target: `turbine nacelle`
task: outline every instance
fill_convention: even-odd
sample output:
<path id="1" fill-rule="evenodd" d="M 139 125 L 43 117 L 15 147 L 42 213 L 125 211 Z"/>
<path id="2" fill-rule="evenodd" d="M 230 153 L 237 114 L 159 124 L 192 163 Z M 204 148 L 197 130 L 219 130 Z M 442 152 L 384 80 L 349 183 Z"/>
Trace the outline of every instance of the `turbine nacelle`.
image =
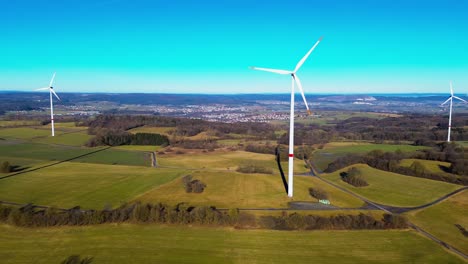
<path id="1" fill-rule="evenodd" d="M 323 38 L 324 37 L 320 37 L 319 39 L 305 55 L 297 64 L 294 70 L 292 71 L 285 70 L 279 69 L 264 68 L 258 67 L 250 67 L 251 69 L 256 70 L 270 72 L 278 74 L 287 75 L 291 75 L 292 79 L 293 79 L 293 83 L 296 83 L 300 91 L 306 107 L 308 115 L 311 115 L 311 112 L 308 106 L 303 89 L 301 82 L 296 73 L 301 67 L 313 51 Z"/>
<path id="2" fill-rule="evenodd" d="M 447 142 L 450 142 L 451 128 L 452 113 L 453 101 L 454 98 L 458 100 L 465 102 L 463 103 L 468 103 L 467 101 L 454 95 L 454 93 L 452 85 L 452 81 L 450 81 L 450 94 L 451 94 L 449 98 L 441 104 L 441 106 L 445 105 L 448 102 L 450 102 L 449 111 L 449 116 L 448 131 Z"/>
<path id="3" fill-rule="evenodd" d="M 52 94 L 59 100 L 60 100 L 59 96 L 55 93 L 53 85 L 56 73 L 54 72 L 48 87 L 40 88 L 35 90 L 49 90 L 50 98 L 50 108 L 51 122 L 51 126 L 52 136 L 55 136 L 54 123 L 53 104 L 53 100 Z"/>

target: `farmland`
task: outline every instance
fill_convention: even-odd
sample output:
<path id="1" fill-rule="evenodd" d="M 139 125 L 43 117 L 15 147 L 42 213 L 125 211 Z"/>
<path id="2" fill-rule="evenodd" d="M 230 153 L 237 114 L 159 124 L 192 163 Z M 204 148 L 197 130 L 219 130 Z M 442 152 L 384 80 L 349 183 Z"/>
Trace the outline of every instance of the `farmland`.
<path id="1" fill-rule="evenodd" d="M 288 204 L 291 200 L 285 195 L 285 191 L 281 181 L 279 175 L 245 174 L 234 172 L 218 172 L 196 171 L 190 174 L 196 179 L 198 179 L 207 184 L 207 187 L 202 194 L 186 193 L 181 180 L 179 179 L 152 189 L 137 199 L 146 202 L 155 202 L 160 201 L 171 204 L 175 204 L 184 202 L 195 205 L 212 205 L 223 208 L 287 208 Z M 318 186 L 329 191 L 332 203 L 337 206 L 352 208 L 364 205 L 361 201 L 339 190 L 336 190 L 311 177 L 303 176 L 295 176 L 295 192 L 294 201 L 301 201 L 318 202 L 308 194 L 308 188 L 314 186 Z"/>
<path id="2" fill-rule="evenodd" d="M 232 263 L 308 263 L 311 259 L 320 263 L 403 263 L 407 262 L 426 263 L 465 263 L 460 259 L 446 252 L 433 242 L 409 231 L 315 231 L 311 232 L 251 230 L 237 230 L 222 228 L 144 225 L 121 224 L 96 226 L 26 229 L 0 225 L 0 257 L 3 263 L 23 263 L 33 261 L 37 263 L 58 263 L 71 255 L 79 255 L 83 257 L 93 257 L 93 262 L 100 263 L 181 263 L 185 262 L 196 263 L 223 263 L 227 261 Z M 49 251 L 43 249 L 54 249 Z"/>
<path id="3" fill-rule="evenodd" d="M 0 161 L 8 161 L 20 171 L 0 174 L 0 196 L 0 200 L 24 204 L 30 203 L 61 208 L 79 206 L 83 209 L 115 208 L 125 203 L 139 202 L 174 205 L 182 203 L 192 206 L 213 206 L 219 208 L 237 208 L 256 216 L 282 216 L 285 212 L 329 216 L 363 213 L 381 219 L 383 211 L 368 208 L 362 200 L 325 182 L 329 181 L 370 200 L 381 204 L 408 207 L 426 204 L 462 186 L 378 170 L 362 164 L 353 164 L 370 186 L 357 188 L 342 181 L 339 174 L 347 168 L 328 174 L 320 174 L 326 181 L 312 176 L 304 161 L 296 158 L 294 164 L 294 198 L 287 198 L 274 155 L 245 151 L 247 145 L 265 147 L 268 151 L 278 144 L 276 140 L 232 133 L 219 140 L 210 129 L 191 136 L 172 136 L 175 127 L 142 126 L 129 130 L 130 133 L 156 133 L 168 135 L 171 139 L 206 142 L 213 141 L 217 143 L 217 147 L 185 148 L 179 145 L 160 146 L 134 145 L 84 147 L 85 143 L 94 136 L 87 134 L 87 127 L 78 127 L 72 122 L 57 123 L 56 137 L 51 137 L 49 124 L 0 128 Z M 461 259 L 446 252 L 442 247 L 410 230 L 354 231 L 324 231 L 284 232 L 264 230 L 239 230 L 230 228 L 156 224 L 106 224 L 97 226 L 34 228 L 28 236 L 22 235 L 27 229 L 4 225 L 0 226 L 0 231 L 13 239 L 0 239 L 0 257 L 7 263 L 21 263 L 33 256 L 42 256 L 38 263 L 59 262 L 69 255 L 93 256 L 95 261 L 127 262 L 131 260 L 146 262 L 162 261 L 168 263 L 192 260 L 203 262 L 229 258 L 230 262 L 267 263 L 293 259 L 299 263 L 312 258 L 325 263 L 360 263 L 364 261 L 371 263 L 419 262 L 428 263 L 459 263 Z M 464 241 L 454 223 L 467 226 L 463 212 L 466 207 L 466 197 L 461 194 L 426 209 L 407 213 L 411 221 L 458 248 L 462 248 Z M 381 144 L 360 140 L 349 140 L 317 145 L 311 162 L 323 169 L 332 161 L 347 154 L 365 154 L 372 150 L 412 152 L 429 147 L 392 144 Z M 407 168 L 415 161 L 420 161 L 428 172 L 448 174 L 449 162 L 414 159 L 403 159 L 399 165 Z M 202 193 L 187 193 L 181 178 L 186 174 L 204 183 L 206 187 Z M 309 188 L 319 189 L 326 193 L 331 204 L 328 210 L 309 194 Z M 254 165 L 271 171 L 271 173 L 240 173 L 238 167 Z M 57 247 L 54 243 L 63 242 L 62 246 L 50 254 L 43 250 L 25 250 L 34 241 L 43 248 Z M 296 250 L 286 253 L 277 253 L 279 246 L 294 240 Z M 290 202 L 300 202 L 311 207 L 298 210 Z M 156 167 L 151 167 L 152 152 L 156 153 Z M 337 247 L 339 252 L 330 253 L 323 249 Z M 350 244 L 359 244 L 359 249 L 348 250 Z M 278 129 L 275 135 L 280 138 L 285 130 Z M 133 254 L 117 254 L 123 250 L 131 250 Z M 284 172 L 287 173 L 287 162 L 281 162 Z M 435 220 L 437 215 L 445 215 Z"/>
<path id="4" fill-rule="evenodd" d="M 380 150 L 386 152 L 393 152 L 399 150 L 403 152 L 411 152 L 428 148 L 423 146 L 400 145 L 390 144 L 375 144 L 367 142 L 332 142 L 325 144 L 323 148 L 316 151 L 313 158 L 314 162 L 318 167 L 319 169 L 324 170 L 328 165 L 331 162 L 337 158 L 343 156 L 347 154 L 364 154 L 374 150 Z"/>
<path id="5" fill-rule="evenodd" d="M 107 205 L 118 206 L 122 203 L 130 200 L 142 193 L 183 175 L 184 170 L 166 169 L 159 169 L 129 166 L 93 164 L 87 163 L 64 162 L 47 168 L 18 175 L 1 180 L 0 187 L 0 200 L 25 204 L 30 203 L 66 208 L 70 208 L 74 206 L 80 206 L 87 209 L 100 209 Z"/>
<path id="6" fill-rule="evenodd" d="M 430 233 L 450 243 L 466 254 L 468 254 L 468 246 L 467 248 L 468 239 L 456 225 L 459 225 L 464 228 L 468 228 L 468 217 L 466 213 L 466 209 L 468 206 L 468 192 L 466 190 L 440 203 L 428 208 L 412 212 L 410 212 L 408 216 L 412 221 L 420 226 Z"/>
<path id="7" fill-rule="evenodd" d="M 347 168 L 330 174 L 324 174 L 323 178 L 330 180 L 335 183 L 367 198 L 375 202 L 388 205 L 407 207 L 421 205 L 429 202 L 461 187 L 462 186 L 432 180 L 407 176 L 401 175 L 394 173 L 378 170 L 365 165 L 355 165 L 359 170 L 363 178 L 368 182 L 369 186 L 363 187 L 355 187 L 342 181 L 339 173 L 347 170 Z"/>

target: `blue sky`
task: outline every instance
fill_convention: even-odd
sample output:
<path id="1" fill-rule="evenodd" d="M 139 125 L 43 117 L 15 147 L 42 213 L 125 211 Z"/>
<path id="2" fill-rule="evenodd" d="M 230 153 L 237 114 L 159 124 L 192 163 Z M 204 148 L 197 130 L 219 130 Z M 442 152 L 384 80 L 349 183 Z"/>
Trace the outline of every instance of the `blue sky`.
<path id="1" fill-rule="evenodd" d="M 0 1 L 0 90 L 18 90 L 27 91 L 47 85 L 53 72 L 57 70 L 56 87 L 58 92 L 153 92 L 178 93 L 289 93 L 290 81 L 289 77 L 249 70 L 249 66 L 291 69 L 321 35 L 324 39 L 298 73 L 307 93 L 448 93 L 448 81 L 453 80 L 456 93 L 468 93 L 468 0 L 425 1 L 375 0 L 362 1 L 326 0 L 320 1 L 249 1 L 245 0 L 191 1 L 94 0 Z"/>

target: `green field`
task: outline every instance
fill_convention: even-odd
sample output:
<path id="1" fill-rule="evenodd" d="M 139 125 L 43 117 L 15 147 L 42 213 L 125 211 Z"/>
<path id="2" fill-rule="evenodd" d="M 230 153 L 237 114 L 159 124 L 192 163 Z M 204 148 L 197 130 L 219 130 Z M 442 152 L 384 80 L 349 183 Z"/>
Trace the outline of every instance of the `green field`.
<path id="1" fill-rule="evenodd" d="M 186 193 L 181 178 L 155 188 L 140 196 L 137 200 L 154 203 L 160 201 L 171 204 L 176 204 L 180 202 L 184 202 L 194 205 L 210 205 L 225 208 L 284 208 L 288 207 L 288 202 L 293 201 L 303 201 L 318 202 L 308 194 L 308 188 L 314 186 L 318 186 L 329 192 L 333 205 L 351 208 L 356 208 L 364 205 L 360 200 L 346 193 L 329 186 L 325 183 L 311 177 L 305 176 L 295 176 L 294 181 L 294 198 L 291 199 L 286 196 L 285 190 L 279 175 L 245 174 L 234 172 L 197 171 L 191 173 L 194 179 L 199 179 L 208 186 L 202 194 Z"/>
<path id="2" fill-rule="evenodd" d="M 364 205 L 363 201 L 337 188 L 326 183 L 315 177 L 308 177 L 307 180 L 308 188 L 313 187 L 321 189 L 329 195 L 328 200 L 330 201 L 331 205 L 344 208 L 355 208 L 360 207 Z M 315 199 L 315 201 L 319 201 Z"/>
<path id="3" fill-rule="evenodd" d="M 5 156 L 19 158 L 25 158 L 43 160 L 65 160 L 73 158 L 101 149 L 102 148 L 83 148 L 68 146 L 63 146 L 24 142 L 16 141 L 0 141 L 0 153 Z"/>
<path id="4" fill-rule="evenodd" d="M 17 175 L 12 177 L 0 180 L 0 200 L 21 203 L 30 203 L 67 208 L 79 205 L 84 208 L 101 209 L 106 205 L 117 206 L 155 187 L 170 181 L 187 173 L 176 169 L 159 169 L 143 167 L 93 164 L 83 163 L 64 162 L 50 167 Z"/>
<path id="5" fill-rule="evenodd" d="M 130 130 L 129 131 L 129 132 L 134 133 L 153 133 L 165 135 L 169 135 L 170 132 L 176 129 L 174 128 L 176 127 L 157 127 L 147 126 L 143 126 L 141 127 L 134 128 Z"/>
<path id="6" fill-rule="evenodd" d="M 128 151 L 115 149 L 111 148 L 104 151 L 105 147 L 90 148 L 69 146 L 56 145 L 52 145 L 37 143 L 27 143 L 11 141 L 0 141 L 0 153 L 8 158 L 22 158 L 46 161 L 63 161 L 72 159 L 77 162 L 130 165 L 141 166 L 151 166 L 150 161 L 149 154 L 137 151 Z"/>
<path id="7" fill-rule="evenodd" d="M 31 139 L 39 137 L 46 137 L 51 136 L 51 131 L 46 129 L 38 128 L 21 127 L 19 128 L 4 128 L 0 129 L 0 138 L 6 138 L 27 139 Z M 56 131 L 56 135 L 60 135 L 64 132 L 58 131 Z"/>
<path id="8" fill-rule="evenodd" d="M 444 171 L 444 169 L 449 169 L 451 165 L 452 164 L 448 162 L 436 161 L 429 160 L 413 159 L 404 159 L 400 161 L 400 166 L 407 167 L 409 167 L 416 161 L 420 162 L 425 167 L 428 172 L 440 174 L 440 173 L 445 174 L 449 174 Z"/>
<path id="9" fill-rule="evenodd" d="M 354 117 L 362 117 L 380 119 L 385 118 L 391 116 L 399 116 L 395 114 L 378 113 L 370 112 L 345 112 L 337 111 L 339 112 L 331 111 L 318 111 L 313 113 L 319 116 L 310 116 L 303 118 L 297 118 L 295 122 L 308 125 L 310 124 L 327 125 L 333 125 L 340 121 L 342 121 Z"/>
<path id="10" fill-rule="evenodd" d="M 0 226 L 0 258 L 4 264 L 21 263 L 59 263 L 70 255 L 75 255 L 93 257 L 93 263 L 334 263 L 447 263 L 464 263 L 463 260 L 443 250 L 439 245 L 410 231 L 313 231 L 309 232 L 252 230 L 238 230 L 219 228 L 121 224 L 81 227 L 74 227 L 23 229 L 4 225 Z"/>
<path id="11" fill-rule="evenodd" d="M 101 151 L 72 160 L 75 162 L 94 163 L 104 164 L 119 165 L 145 166 L 151 166 L 151 163 L 149 153 L 138 151 L 119 150 L 119 149 L 110 148 L 105 150 Z"/>
<path id="12" fill-rule="evenodd" d="M 371 151 L 376 150 L 380 150 L 386 152 L 393 152 L 397 150 L 401 150 L 403 152 L 411 152 L 428 148 L 423 146 L 402 145 L 388 144 L 375 144 L 367 142 L 359 142 L 351 141 L 349 142 L 332 142 L 325 144 L 324 148 L 318 150 L 314 152 L 313 161 L 316 166 L 321 170 L 325 170 L 330 163 L 339 157 L 343 156 L 347 154 L 364 154 Z"/>
<path id="13" fill-rule="evenodd" d="M 31 169 L 46 165 L 52 163 L 51 161 L 47 161 L 35 159 L 24 158 L 5 156 L 0 156 L 0 162 L 9 161 L 10 165 L 15 167 L 15 169 L 13 173 L 20 171 L 28 170 Z M 0 176 L 4 176 L 9 174 L 11 173 L 4 173 L 0 172 Z"/>
<path id="14" fill-rule="evenodd" d="M 274 155 L 267 154 L 263 154 L 241 151 L 224 151 L 220 150 L 218 151 L 202 153 L 204 152 L 197 152 L 182 154 L 179 155 L 170 153 L 163 155 L 158 155 L 157 159 L 159 166 L 174 167 L 192 169 L 221 170 L 228 170 L 235 171 L 239 165 L 251 162 L 264 167 L 271 168 L 275 174 L 279 173 L 277 164 Z M 304 161 L 295 159 L 294 166 L 294 170 L 295 174 L 309 172 L 305 165 Z M 287 162 L 282 162 L 282 166 L 285 173 L 287 173 Z"/>
<path id="15" fill-rule="evenodd" d="M 59 134 L 53 137 L 50 136 L 37 138 L 32 140 L 34 142 L 50 144 L 58 144 L 62 145 L 79 146 L 83 146 L 93 137 L 92 135 L 88 135 L 86 130 L 82 131 L 70 132 Z"/>
<path id="16" fill-rule="evenodd" d="M 27 126 L 31 126 L 40 125 L 41 121 L 37 120 L 0 120 L 0 128 L 11 127 Z"/>
<path id="17" fill-rule="evenodd" d="M 461 186 L 453 184 L 416 177 L 406 176 L 398 174 L 375 169 L 365 165 L 359 164 L 351 166 L 359 168 L 362 176 L 370 186 L 362 187 L 355 187 L 342 181 L 339 172 L 346 171 L 349 167 L 329 174 L 323 174 L 322 177 L 365 197 L 374 202 L 387 205 L 408 207 L 421 205 L 432 201 L 454 190 L 461 188 Z"/>
<path id="18" fill-rule="evenodd" d="M 468 191 L 466 191 L 461 192 L 438 204 L 432 206 L 428 208 L 408 213 L 410 220 L 428 232 L 442 240 L 454 246 L 466 254 L 468 254 L 468 237 L 465 237 L 459 229 L 454 224 L 458 224 L 468 230 L 468 216 L 467 212 L 468 204 Z"/>

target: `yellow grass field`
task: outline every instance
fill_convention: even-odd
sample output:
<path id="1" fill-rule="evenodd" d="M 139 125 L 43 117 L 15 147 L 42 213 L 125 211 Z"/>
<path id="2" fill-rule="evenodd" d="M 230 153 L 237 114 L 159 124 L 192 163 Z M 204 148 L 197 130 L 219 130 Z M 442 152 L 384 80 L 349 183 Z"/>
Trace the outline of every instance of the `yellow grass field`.
<path id="1" fill-rule="evenodd" d="M 372 201 L 386 205 L 401 206 L 418 206 L 432 201 L 444 195 L 462 187 L 463 186 L 432 180 L 402 175 L 375 169 L 363 164 L 357 164 L 329 174 L 323 174 L 322 177 L 365 197 Z M 370 185 L 365 187 L 355 187 L 341 180 L 340 172 L 345 171 L 351 167 L 356 167 L 360 170 L 362 177 Z"/>
<path id="2" fill-rule="evenodd" d="M 445 241 L 467 254 L 468 254 L 468 237 L 464 236 L 459 228 L 455 226 L 457 224 L 466 229 L 468 229 L 468 216 L 467 212 L 468 206 L 468 191 L 466 190 L 457 194 L 438 204 L 432 206 L 428 208 L 408 213 L 409 219 L 416 224 L 428 232 Z"/>
<path id="3" fill-rule="evenodd" d="M 309 195 L 308 188 L 316 185 L 330 193 L 332 203 L 338 206 L 354 208 L 362 206 L 362 202 L 358 199 L 346 193 L 329 186 L 319 180 L 309 176 L 295 176 L 294 181 L 294 199 L 289 199 L 286 194 L 280 175 L 249 174 L 245 174 L 234 172 L 224 172 L 196 171 L 192 173 L 193 179 L 199 179 L 208 186 L 202 194 L 190 193 L 186 193 L 181 178 L 155 188 L 154 188 L 136 199 L 147 202 L 156 202 L 160 201 L 171 204 L 176 204 L 181 202 L 185 202 L 192 205 L 211 205 L 224 208 L 284 208 L 288 207 L 288 202 L 293 201 L 304 201 L 317 202 L 317 200 Z"/>

